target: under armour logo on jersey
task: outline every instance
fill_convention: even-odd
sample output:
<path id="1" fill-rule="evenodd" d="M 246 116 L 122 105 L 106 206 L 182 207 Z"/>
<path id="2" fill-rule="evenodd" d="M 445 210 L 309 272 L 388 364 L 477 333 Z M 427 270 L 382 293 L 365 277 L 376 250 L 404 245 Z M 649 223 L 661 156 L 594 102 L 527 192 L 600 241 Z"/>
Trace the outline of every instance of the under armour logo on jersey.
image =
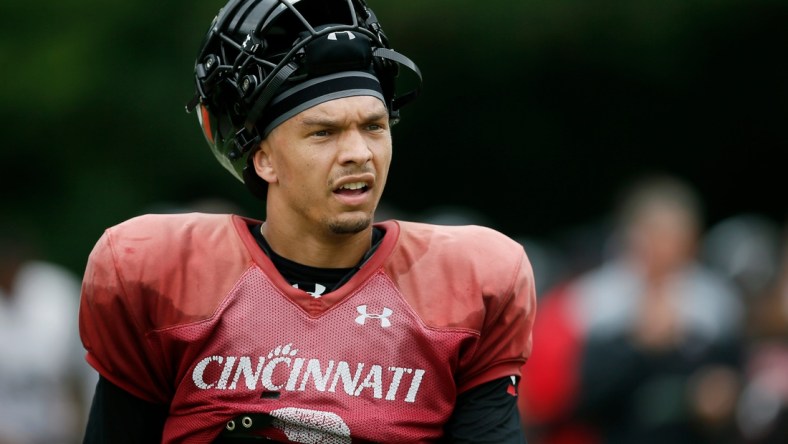
<path id="1" fill-rule="evenodd" d="M 327 39 L 335 41 L 339 40 L 338 35 L 347 35 L 347 38 L 342 38 L 345 40 L 352 40 L 356 38 L 354 34 L 350 31 L 338 31 L 328 34 Z"/>
<path id="2" fill-rule="evenodd" d="M 314 285 L 314 291 L 311 291 L 304 289 L 305 292 L 309 294 L 314 298 L 320 298 L 326 290 L 326 287 L 320 284 L 316 283 Z M 296 283 L 296 284 L 291 285 L 296 289 L 300 289 L 299 284 Z"/>
<path id="3" fill-rule="evenodd" d="M 388 318 L 394 313 L 390 308 L 384 307 L 382 313 L 378 314 L 372 313 L 367 313 L 367 305 L 361 305 L 356 307 L 359 314 L 360 314 L 355 320 L 355 322 L 361 325 L 365 325 L 366 320 L 371 318 L 374 319 L 380 319 L 381 327 L 386 328 L 391 326 L 391 322 Z"/>

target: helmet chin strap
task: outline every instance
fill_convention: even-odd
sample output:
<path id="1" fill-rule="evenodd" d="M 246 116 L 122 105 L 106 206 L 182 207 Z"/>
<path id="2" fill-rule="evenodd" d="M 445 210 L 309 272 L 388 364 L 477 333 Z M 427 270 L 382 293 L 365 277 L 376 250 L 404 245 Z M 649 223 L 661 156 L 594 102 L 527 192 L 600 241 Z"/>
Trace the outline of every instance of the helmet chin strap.
<path id="1" fill-rule="evenodd" d="M 274 95 L 289 77 L 298 69 L 298 65 L 292 61 L 281 68 L 269 82 L 256 100 L 254 106 L 249 110 L 245 124 L 245 129 L 249 131 L 254 129 L 261 113 L 273 98 Z"/>
<path id="2" fill-rule="evenodd" d="M 417 98 L 421 91 L 422 83 L 422 76 L 421 72 L 414 62 L 405 56 L 393 50 L 386 48 L 376 48 L 373 52 L 373 56 L 385 59 L 390 60 L 408 68 L 418 76 L 418 80 L 416 88 L 401 96 L 395 96 L 392 101 L 391 108 L 391 112 L 399 115 L 399 110 L 401 107 Z"/>
<path id="3" fill-rule="evenodd" d="M 298 68 L 296 64 L 291 62 L 281 68 L 269 82 L 256 101 L 254 105 L 247 115 L 244 127 L 237 132 L 234 137 L 234 147 L 228 151 L 228 156 L 232 160 L 237 160 L 260 143 L 262 138 L 258 131 L 256 123 L 259 118 L 261 113 L 269 103 L 275 93 L 279 88 Z"/>

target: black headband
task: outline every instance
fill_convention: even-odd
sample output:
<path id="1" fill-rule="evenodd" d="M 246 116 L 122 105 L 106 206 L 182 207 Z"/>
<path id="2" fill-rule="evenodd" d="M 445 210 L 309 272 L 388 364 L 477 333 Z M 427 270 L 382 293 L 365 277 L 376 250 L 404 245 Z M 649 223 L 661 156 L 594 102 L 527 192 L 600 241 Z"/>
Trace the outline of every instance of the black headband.
<path id="1" fill-rule="evenodd" d="M 300 82 L 279 93 L 269 104 L 258 121 L 257 126 L 261 131 L 262 138 L 267 137 L 273 129 L 288 119 L 305 110 L 321 103 L 340 98 L 355 96 L 373 96 L 385 103 L 380 83 L 376 76 L 369 72 L 357 71 L 346 71 L 327 75 Z"/>

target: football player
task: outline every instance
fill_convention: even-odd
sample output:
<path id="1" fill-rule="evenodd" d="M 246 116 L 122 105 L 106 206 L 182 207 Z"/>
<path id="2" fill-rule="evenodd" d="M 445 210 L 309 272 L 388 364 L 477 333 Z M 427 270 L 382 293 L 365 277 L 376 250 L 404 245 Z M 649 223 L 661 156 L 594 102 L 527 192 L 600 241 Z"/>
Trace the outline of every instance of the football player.
<path id="1" fill-rule="evenodd" d="M 479 226 L 441 226 L 395 220 L 375 222 L 375 212 L 384 189 L 392 157 L 391 128 L 399 118 L 400 109 L 419 94 L 422 74 L 411 60 L 391 48 L 375 15 L 362 0 L 230 0 L 215 17 L 197 55 L 194 71 L 195 97 L 186 107 L 197 115 L 206 139 L 217 160 L 265 204 L 265 217 L 258 220 L 237 215 L 195 213 L 139 216 L 107 229 L 91 252 L 84 275 L 79 326 L 88 361 L 100 374 L 85 437 L 86 443 L 238 443 L 263 441 L 307 443 L 524 442 L 515 394 L 522 366 L 529 355 L 536 302 L 532 268 L 522 246 L 499 232 Z M 402 92 L 401 74 L 409 73 L 415 86 Z"/>

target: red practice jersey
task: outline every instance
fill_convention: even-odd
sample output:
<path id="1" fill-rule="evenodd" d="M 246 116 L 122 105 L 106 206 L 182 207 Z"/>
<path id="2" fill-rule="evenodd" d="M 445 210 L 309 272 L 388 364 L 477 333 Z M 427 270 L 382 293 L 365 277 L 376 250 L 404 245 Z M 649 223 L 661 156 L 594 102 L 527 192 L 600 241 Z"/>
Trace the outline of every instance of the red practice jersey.
<path id="1" fill-rule="evenodd" d="M 376 252 L 344 286 L 318 298 L 288 284 L 260 248 L 248 228 L 259 222 L 234 215 L 181 214 L 177 215 L 145 215 L 107 229 L 91 252 L 85 273 L 80 312 L 80 331 L 89 363 L 110 382 L 147 402 L 170 405 L 163 443 L 208 443 L 215 439 L 229 421 L 241 414 L 266 415 L 273 419 L 265 435 L 282 442 L 430 442 L 439 438 L 459 393 L 499 377 L 518 376 L 531 348 L 531 330 L 536 306 L 532 269 L 521 245 L 498 232 L 478 226 L 446 227 L 390 220 L 376 225 L 386 232 Z"/>

